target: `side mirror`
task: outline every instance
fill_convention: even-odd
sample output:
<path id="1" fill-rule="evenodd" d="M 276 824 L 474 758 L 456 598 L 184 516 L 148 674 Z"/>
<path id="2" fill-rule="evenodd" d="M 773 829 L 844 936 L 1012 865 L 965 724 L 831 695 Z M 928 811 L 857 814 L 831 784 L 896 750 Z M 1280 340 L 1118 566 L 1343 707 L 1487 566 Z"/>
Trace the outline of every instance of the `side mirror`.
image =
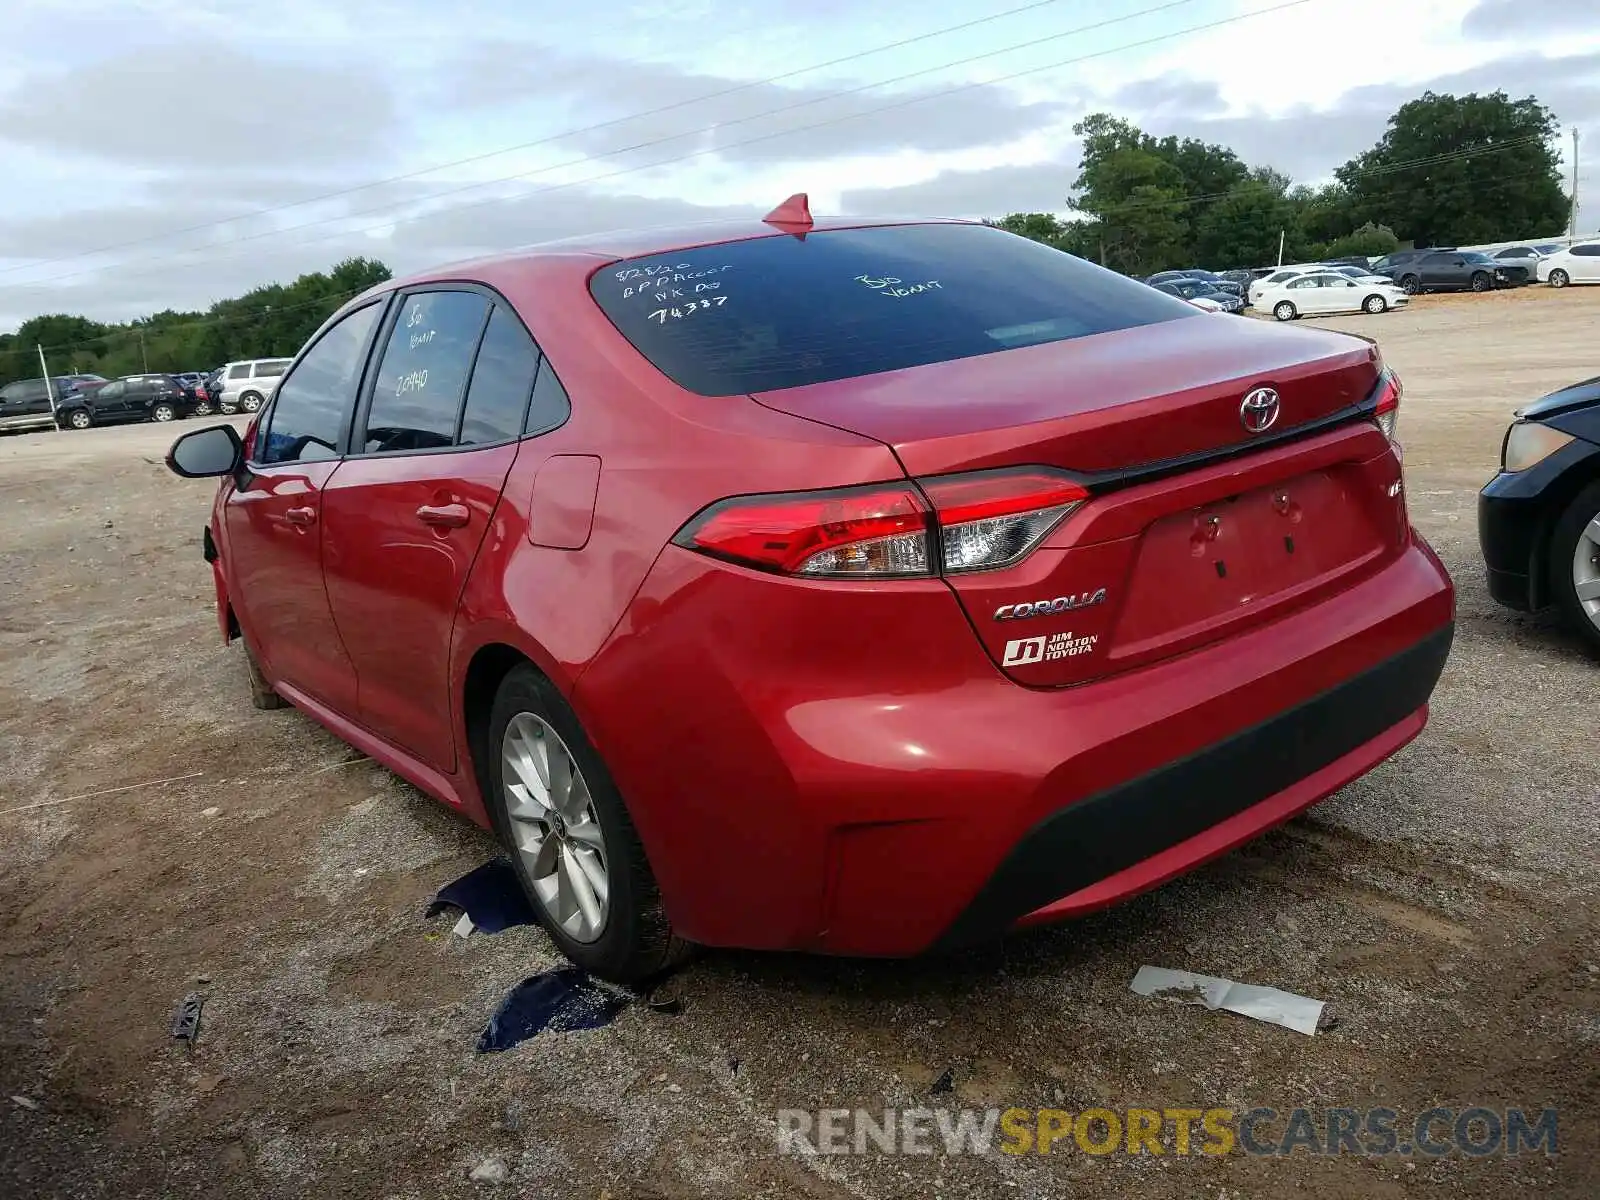
<path id="1" fill-rule="evenodd" d="M 243 463 L 243 444 L 236 430 L 230 425 L 217 425 L 185 434 L 174 442 L 165 459 L 170 470 L 181 477 L 192 478 L 220 477 L 234 474 Z"/>

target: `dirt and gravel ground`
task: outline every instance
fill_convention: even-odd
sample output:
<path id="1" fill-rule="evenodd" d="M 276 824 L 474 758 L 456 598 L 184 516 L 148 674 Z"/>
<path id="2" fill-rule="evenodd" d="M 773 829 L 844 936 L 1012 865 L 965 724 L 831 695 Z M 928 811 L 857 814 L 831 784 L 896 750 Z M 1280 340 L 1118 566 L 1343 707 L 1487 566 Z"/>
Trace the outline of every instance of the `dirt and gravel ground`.
<path id="1" fill-rule="evenodd" d="M 1515 404 L 1595 371 L 1600 290 L 1514 294 L 1421 300 L 1411 312 L 1328 323 L 1377 336 L 1408 384 L 1402 423 L 1413 517 L 1446 560 L 1460 587 L 1458 638 L 1425 735 L 1390 763 L 1244 852 L 1117 910 L 952 961 L 865 963 L 739 954 L 704 955 L 679 977 L 680 1015 L 629 1008 L 607 1029 L 542 1036 L 506 1054 L 474 1057 L 474 1038 L 507 988 L 555 960 L 545 937 L 527 928 L 463 941 L 421 914 L 434 889 L 492 853 L 490 839 L 354 754 L 300 714 L 251 709 L 239 650 L 220 647 L 198 537 L 212 487 L 170 477 L 159 460 L 173 429 L 148 427 L 0 438 L 0 1121 L 0 1195 L 432 1198 L 496 1193 L 538 1197 L 1241 1197 L 1584 1196 L 1600 1195 L 1600 868 L 1600 737 L 1593 698 L 1600 670 L 1553 622 L 1505 613 L 1488 600 L 1477 559 L 1474 502 Z M 1559 1107 L 1559 1153 L 1506 1159 L 1089 1157 L 1065 1143 L 1049 1156 L 778 1156 L 775 1110 L 886 1106 L 1348 1108 Z M 1134 997 L 1127 984 L 1144 962 L 1283 987 L 1330 1001 L 1339 1022 L 1313 1039 L 1230 1015 Z M 209 995 L 197 1049 L 188 1053 L 167 1034 L 173 1005 L 191 989 Z M 498 1156 L 506 1183 L 471 1182 L 469 1170 Z"/>

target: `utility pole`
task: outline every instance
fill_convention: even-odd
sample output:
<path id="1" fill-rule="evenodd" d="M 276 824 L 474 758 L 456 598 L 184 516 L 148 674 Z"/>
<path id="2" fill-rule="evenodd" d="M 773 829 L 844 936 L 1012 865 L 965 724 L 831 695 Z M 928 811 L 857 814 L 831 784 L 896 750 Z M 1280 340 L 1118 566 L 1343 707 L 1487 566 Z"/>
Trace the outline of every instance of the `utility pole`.
<path id="1" fill-rule="evenodd" d="M 53 384 L 47 366 L 42 344 L 36 344 L 42 375 L 46 384 L 47 394 L 53 419 L 55 418 L 57 407 Z"/>
<path id="2" fill-rule="evenodd" d="M 139 336 L 143 366 L 143 373 L 149 374 L 148 359 L 143 329 L 139 329 Z"/>
<path id="3" fill-rule="evenodd" d="M 1575 125 L 1571 128 L 1572 144 L 1572 186 L 1568 234 L 1570 239 L 1576 239 L 1579 207 L 1579 128 Z"/>

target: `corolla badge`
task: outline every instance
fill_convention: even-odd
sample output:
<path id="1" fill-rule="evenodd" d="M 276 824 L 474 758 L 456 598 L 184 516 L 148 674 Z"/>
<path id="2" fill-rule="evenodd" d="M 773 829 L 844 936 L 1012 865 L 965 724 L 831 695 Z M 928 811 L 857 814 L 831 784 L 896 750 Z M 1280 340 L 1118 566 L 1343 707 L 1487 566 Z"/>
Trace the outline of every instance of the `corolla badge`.
<path id="1" fill-rule="evenodd" d="M 1107 590 L 1103 587 L 1093 591 L 1032 602 L 1003 605 L 996 610 L 993 619 L 1000 621 L 1053 615 L 1102 604 L 1107 600 Z"/>
<path id="2" fill-rule="evenodd" d="M 1280 411 L 1280 398 L 1275 389 L 1268 387 L 1258 387 L 1245 394 L 1240 406 L 1239 413 L 1242 424 L 1247 431 L 1254 434 L 1265 432 L 1276 422 Z"/>

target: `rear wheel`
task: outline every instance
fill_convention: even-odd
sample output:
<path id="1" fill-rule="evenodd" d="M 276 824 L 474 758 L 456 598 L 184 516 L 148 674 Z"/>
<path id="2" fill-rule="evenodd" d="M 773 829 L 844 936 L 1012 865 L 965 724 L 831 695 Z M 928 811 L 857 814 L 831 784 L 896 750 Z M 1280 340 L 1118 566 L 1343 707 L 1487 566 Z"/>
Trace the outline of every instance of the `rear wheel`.
<path id="1" fill-rule="evenodd" d="M 1570 627 L 1586 641 L 1592 652 L 1600 656 L 1600 481 L 1581 491 L 1556 524 L 1551 541 L 1551 581 L 1553 593 Z"/>
<path id="2" fill-rule="evenodd" d="M 1486 272 L 1476 272 L 1472 275 L 1470 285 L 1472 291 L 1481 293 L 1490 290 L 1492 283 L 1491 277 Z"/>
<path id="3" fill-rule="evenodd" d="M 1570 282 L 1570 277 L 1566 271 L 1561 269 L 1553 269 L 1549 274 L 1548 282 L 1551 287 L 1558 288 L 1565 288 Z"/>
<path id="4" fill-rule="evenodd" d="M 1410 295 L 1416 295 L 1421 293 L 1421 287 L 1419 277 L 1413 274 L 1407 274 L 1401 278 L 1400 284 L 1403 291 Z"/>
<path id="5" fill-rule="evenodd" d="M 1388 306 L 1385 298 L 1381 295 L 1373 294 L 1365 300 L 1362 307 L 1366 313 L 1375 315 L 1385 312 Z"/>
<path id="6" fill-rule="evenodd" d="M 255 392 L 245 392 L 240 396 L 239 407 L 247 413 L 253 413 L 259 410 L 263 402 L 262 396 Z"/>
<path id="7" fill-rule="evenodd" d="M 685 954 L 688 946 L 673 934 L 645 854 L 622 797 L 568 705 L 546 678 L 527 664 L 514 668 L 500 685 L 491 711 L 488 747 L 489 800 L 523 888 L 555 943 L 569 959 L 598 977 L 633 984 L 662 972 Z"/>
<path id="8" fill-rule="evenodd" d="M 1297 315 L 1297 310 L 1293 303 L 1286 300 L 1278 303 L 1273 310 L 1275 318 L 1280 321 L 1292 321 Z"/>
<path id="9" fill-rule="evenodd" d="M 175 419 L 177 414 L 175 406 L 166 402 L 161 402 L 152 407 L 151 414 L 152 420 L 159 422 L 169 422 Z"/>
<path id="10" fill-rule="evenodd" d="M 191 409 L 191 415 L 198 417 L 210 416 L 213 410 L 208 400 L 197 400 L 193 405 Z"/>

